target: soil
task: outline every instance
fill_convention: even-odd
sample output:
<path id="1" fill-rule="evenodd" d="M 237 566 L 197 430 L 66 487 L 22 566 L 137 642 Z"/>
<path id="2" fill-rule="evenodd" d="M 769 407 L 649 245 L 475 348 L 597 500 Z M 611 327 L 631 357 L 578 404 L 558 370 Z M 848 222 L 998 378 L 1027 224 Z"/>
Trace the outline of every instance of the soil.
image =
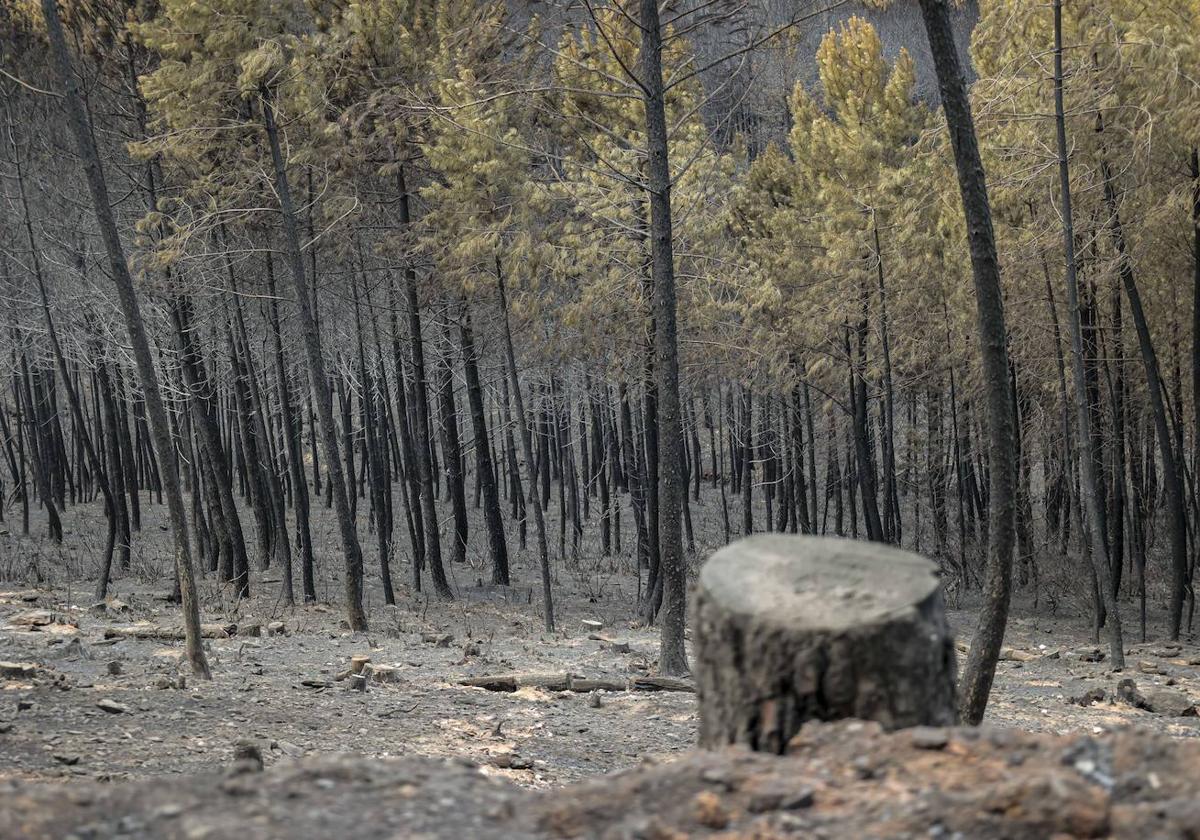
<path id="1" fill-rule="evenodd" d="M 1195 837 L 1200 818 L 1200 744 L 1129 729 L 1100 737 L 1039 735 L 995 728 L 946 729 L 919 727 L 885 735 L 874 722 L 807 723 L 783 757 L 734 749 L 689 752 L 664 765 L 624 771 L 552 791 L 531 791 L 484 775 L 465 763 L 412 758 L 384 760 L 326 756 L 285 762 L 262 773 L 254 757 L 243 758 L 223 772 L 121 784 L 0 786 L 0 836 L 45 840 L 121 837 L 167 840 L 320 840 L 348 833 L 364 840 L 404 838 L 594 838 L 606 840 L 684 840 L 708 837 L 724 840 L 774 840 L 778 838 L 969 838 L 973 840 L 1098 838 L 1181 840 Z"/>
<path id="2" fill-rule="evenodd" d="M 384 606 L 376 584 L 368 580 L 369 633 L 349 633 L 336 602 L 284 608 L 272 570 L 254 573 L 254 598 L 239 602 L 210 575 L 200 581 L 204 621 L 237 626 L 232 636 L 207 640 L 213 681 L 195 681 L 180 662 L 181 642 L 105 637 L 105 631 L 142 622 L 178 629 L 178 609 L 164 600 L 168 549 L 166 532 L 151 520 L 140 539 L 133 569 L 116 579 L 104 608 L 93 606 L 86 559 L 103 522 L 97 515 L 94 528 L 67 518 L 67 544 L 50 550 L 44 540 L 0 533 L 0 552 L 11 572 L 43 575 L 43 586 L 0 585 L 0 660 L 34 665 L 33 671 L 0 676 L 0 780 L 41 781 L 91 777 L 102 781 L 221 770 L 230 766 L 239 743 L 254 743 L 268 766 L 289 759 L 340 752 L 365 757 L 462 758 L 524 787 L 549 788 L 632 766 L 670 760 L 695 744 L 695 696 L 684 692 L 625 690 L 575 692 L 529 687 L 502 693 L 458 684 L 464 678 L 501 672 L 568 673 L 620 682 L 656 671 L 657 628 L 641 626 L 634 609 L 637 587 L 627 558 L 602 558 L 586 541 L 579 555 L 597 560 L 555 562 L 557 633 L 544 632 L 533 551 L 513 552 L 516 582 L 511 588 L 482 585 L 487 573 L 479 551 L 450 571 L 459 597 L 451 603 L 400 590 L 396 606 Z M 1098 734 L 1132 724 L 1176 738 L 1200 738 L 1200 721 L 1186 706 L 1200 702 L 1200 647 L 1193 636 L 1174 646 L 1159 642 L 1130 645 L 1126 672 L 1109 670 L 1083 617 L 1035 618 L 1017 605 L 985 722 L 995 727 L 1056 734 Z M 1136 707 L 1117 697 L 1118 683 L 1132 677 L 1143 694 L 1166 688 L 1184 705 L 1170 714 Z M 368 681 L 364 692 L 343 676 L 353 656 L 369 656 L 373 666 L 393 666 L 390 683 Z M 339 593 L 336 550 L 328 547 L 319 558 L 321 594 Z M 949 611 L 961 645 L 967 644 L 976 613 L 968 608 Z M 317 545 L 334 546 L 332 522 L 320 519 Z M 410 567 L 402 560 L 392 564 L 396 580 L 406 580 Z M 282 622 L 283 634 L 271 635 L 271 622 Z"/>

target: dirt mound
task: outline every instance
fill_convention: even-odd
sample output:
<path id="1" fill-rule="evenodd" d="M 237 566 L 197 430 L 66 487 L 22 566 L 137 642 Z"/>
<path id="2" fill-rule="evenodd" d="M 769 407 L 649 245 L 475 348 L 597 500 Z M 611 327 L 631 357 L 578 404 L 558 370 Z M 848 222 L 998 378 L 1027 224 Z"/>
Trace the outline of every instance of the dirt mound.
<path id="1" fill-rule="evenodd" d="M 17 786 L 0 792 L 0 836 L 18 838 L 237 838 L 321 838 L 351 834 L 358 838 L 616 838 L 933 837 L 1006 838 L 1072 837 L 1191 838 L 1200 826 L 1200 743 L 1175 741 L 1131 729 L 1100 737 L 1057 737 L 997 729 L 912 729 L 888 735 L 874 725 L 852 722 L 806 726 L 783 758 L 738 751 L 690 753 L 675 762 L 628 771 L 552 792 L 529 792 L 488 777 L 467 763 L 362 760 L 349 756 L 300 761 L 257 773 L 253 756 L 241 758 L 226 774 L 108 786 L 74 782 L 69 786 Z"/>

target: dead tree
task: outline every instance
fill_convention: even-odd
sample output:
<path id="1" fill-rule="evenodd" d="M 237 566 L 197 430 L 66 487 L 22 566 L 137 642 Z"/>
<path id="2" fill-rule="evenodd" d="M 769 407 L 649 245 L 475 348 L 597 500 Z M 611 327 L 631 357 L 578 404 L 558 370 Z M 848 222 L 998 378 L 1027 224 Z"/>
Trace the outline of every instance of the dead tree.
<path id="1" fill-rule="evenodd" d="M 738 743 L 757 751 L 781 753 L 805 721 L 852 717 L 878 721 L 888 730 L 917 725 L 950 725 L 956 722 L 955 687 L 956 655 L 934 564 L 918 555 L 885 545 L 833 538 L 761 534 L 735 542 L 714 554 L 701 569 L 694 608 L 695 668 L 700 717 L 699 743 L 706 748 Z"/>

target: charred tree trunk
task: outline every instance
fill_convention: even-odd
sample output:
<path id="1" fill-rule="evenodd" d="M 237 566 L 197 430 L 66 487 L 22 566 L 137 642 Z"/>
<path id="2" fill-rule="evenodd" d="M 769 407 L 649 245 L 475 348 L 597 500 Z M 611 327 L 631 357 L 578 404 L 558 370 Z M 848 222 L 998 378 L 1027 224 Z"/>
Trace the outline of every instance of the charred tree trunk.
<path id="1" fill-rule="evenodd" d="M 273 165 L 274 185 L 280 205 L 286 251 L 300 318 L 300 326 L 308 363 L 310 383 L 321 428 L 321 437 L 341 539 L 344 561 L 344 584 L 349 624 L 353 631 L 366 631 L 368 622 L 362 604 L 362 555 L 355 522 L 351 516 L 346 481 L 339 456 L 330 387 L 305 271 L 296 219 L 285 162 L 280 146 L 273 105 L 265 89 L 262 98 L 262 111 Z"/>
<path id="2" fill-rule="evenodd" d="M 433 467 L 429 447 L 432 440 L 429 425 L 428 392 L 415 267 L 408 265 L 405 269 L 405 296 L 413 377 L 413 415 L 422 518 L 425 524 L 423 564 L 429 568 L 434 584 L 435 592 L 442 598 L 449 599 L 453 597 L 443 568 L 433 478 Z M 411 227 L 410 195 L 405 179 L 404 170 L 401 166 L 397 176 L 398 180 L 400 223 L 405 229 Z M 420 591 L 422 562 L 413 562 L 414 587 Z"/>
<path id="3" fill-rule="evenodd" d="M 1002 290 L 988 195 L 965 81 L 950 22 L 947 0 L 921 0 L 921 8 L 938 78 L 943 107 L 954 152 L 964 214 L 966 218 L 976 300 L 977 324 L 987 403 L 989 483 L 988 549 L 985 600 L 966 664 L 959 708 L 962 719 L 974 725 L 982 719 L 1005 631 L 1010 600 L 1014 530 L 1015 440 Z"/>
<path id="4" fill-rule="evenodd" d="M 650 235 L 654 292 L 655 346 L 660 438 L 658 447 L 660 483 L 658 512 L 659 560 L 663 594 L 659 618 L 661 630 L 659 668 L 664 674 L 675 675 L 688 671 L 684 643 L 686 571 L 684 563 L 681 528 L 682 498 L 685 491 L 681 470 L 683 450 L 680 401 L 670 171 L 664 88 L 661 60 L 662 40 L 657 0 L 639 0 L 641 34 L 640 58 L 648 153 L 648 187 L 651 209 Z"/>
<path id="5" fill-rule="evenodd" d="M 886 730 L 921 725 L 945 726 L 955 723 L 955 650 L 934 565 L 923 558 L 888 546 L 831 538 L 760 535 L 733 543 L 714 554 L 701 569 L 695 602 L 694 631 L 701 747 L 715 748 L 735 743 L 757 751 L 781 754 L 805 721 L 856 718 L 878 721 Z"/>
<path id="6" fill-rule="evenodd" d="M 167 415 L 159 389 L 154 363 L 124 252 L 115 223 L 103 170 L 71 63 L 59 16 L 57 0 L 41 0 L 58 76 L 64 90 L 70 125 L 86 177 L 91 198 L 134 352 L 150 417 L 150 424 L 167 496 L 174 543 L 175 563 L 180 585 L 185 623 L 187 655 L 195 675 L 207 679 L 210 675 L 201 640 L 199 614 L 182 494 L 180 490 Z"/>
<path id="7" fill-rule="evenodd" d="M 496 262 L 498 303 L 501 314 L 508 376 L 514 399 L 517 425 L 519 430 L 527 469 L 531 470 L 534 462 L 533 453 L 532 433 L 528 422 L 517 370 L 509 320 L 505 285 L 500 263 L 497 257 Z M 545 630 L 553 632 L 555 627 L 550 568 L 544 512 L 540 503 L 536 499 L 532 501 L 535 522 L 542 582 Z"/>
<path id="8" fill-rule="evenodd" d="M 1078 433 L 1077 437 L 1078 459 L 1083 475 L 1082 493 L 1092 540 L 1092 565 L 1108 615 L 1108 627 L 1111 665 L 1120 670 L 1125 665 L 1121 622 L 1109 577 L 1109 563 L 1105 545 L 1107 536 L 1102 529 L 1101 498 L 1092 447 L 1091 413 L 1088 405 L 1083 341 L 1080 317 L 1080 300 L 1077 276 L 1063 97 L 1061 0 L 1054 0 L 1054 68 L 1056 127 L 1066 277 L 1068 298 L 1068 313 L 1072 350 L 1072 368 L 1077 408 Z"/>

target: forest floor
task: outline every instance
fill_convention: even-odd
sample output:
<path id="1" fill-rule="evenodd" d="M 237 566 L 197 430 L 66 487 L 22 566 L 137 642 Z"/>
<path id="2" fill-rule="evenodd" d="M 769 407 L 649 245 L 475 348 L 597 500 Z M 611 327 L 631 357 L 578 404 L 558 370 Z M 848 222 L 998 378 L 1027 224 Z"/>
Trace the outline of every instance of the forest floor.
<path id="1" fill-rule="evenodd" d="M 238 743 L 255 742 L 267 763 L 307 754 L 351 752 L 368 756 L 459 757 L 528 787 L 550 787 L 645 762 L 666 761 L 695 743 L 695 696 L 687 692 L 631 690 L 576 692 L 527 687 L 504 693 L 458 684 L 463 678 L 507 672 L 569 673 L 621 682 L 656 671 L 657 628 L 646 628 L 635 618 L 635 578 L 611 559 L 555 568 L 557 633 L 544 632 L 537 576 L 527 551 L 515 564 L 517 583 L 506 589 L 477 584 L 485 575 L 480 558 L 450 570 L 459 596 L 453 603 L 411 594 L 401 585 L 396 606 L 384 606 L 376 585 L 368 586 L 369 633 L 350 633 L 336 601 L 284 609 L 272 571 L 255 574 L 255 597 L 236 604 L 211 576 L 200 580 L 204 622 L 238 626 L 230 637 L 207 639 L 213 681 L 192 680 L 178 642 L 105 637 L 107 631 L 146 622 L 156 627 L 179 628 L 179 611 L 164 600 L 165 546 L 136 554 L 133 570 L 115 580 L 105 609 L 94 609 L 76 541 L 49 551 L 43 541 L 0 532 L 0 553 L 11 575 L 29 571 L 28 558 L 36 558 L 44 584 L 0 584 L 0 662 L 35 666 L 30 671 L 0 663 L 0 779 L 47 780 L 82 776 L 108 780 L 210 770 L 231 763 Z M 1134 723 L 1175 737 L 1200 738 L 1200 720 L 1189 706 L 1200 702 L 1200 643 L 1194 635 L 1179 643 L 1128 644 L 1126 672 L 1112 672 L 1083 617 L 1040 618 L 1019 603 L 1009 628 L 987 716 L 991 725 L 1038 732 L 1094 734 Z M 342 676 L 354 655 L 366 656 L 392 680 L 355 691 Z M 969 605 L 949 612 L 961 646 L 969 642 L 976 615 Z M 1119 681 L 1132 678 L 1155 711 L 1135 707 L 1116 695 Z M 324 551 L 322 593 L 338 593 L 337 554 Z M 407 583 L 408 564 L 394 563 L 395 579 Z M 1104 698 L 1088 703 L 1087 694 L 1100 689 Z M 81 530 L 85 542 L 102 532 Z"/>

